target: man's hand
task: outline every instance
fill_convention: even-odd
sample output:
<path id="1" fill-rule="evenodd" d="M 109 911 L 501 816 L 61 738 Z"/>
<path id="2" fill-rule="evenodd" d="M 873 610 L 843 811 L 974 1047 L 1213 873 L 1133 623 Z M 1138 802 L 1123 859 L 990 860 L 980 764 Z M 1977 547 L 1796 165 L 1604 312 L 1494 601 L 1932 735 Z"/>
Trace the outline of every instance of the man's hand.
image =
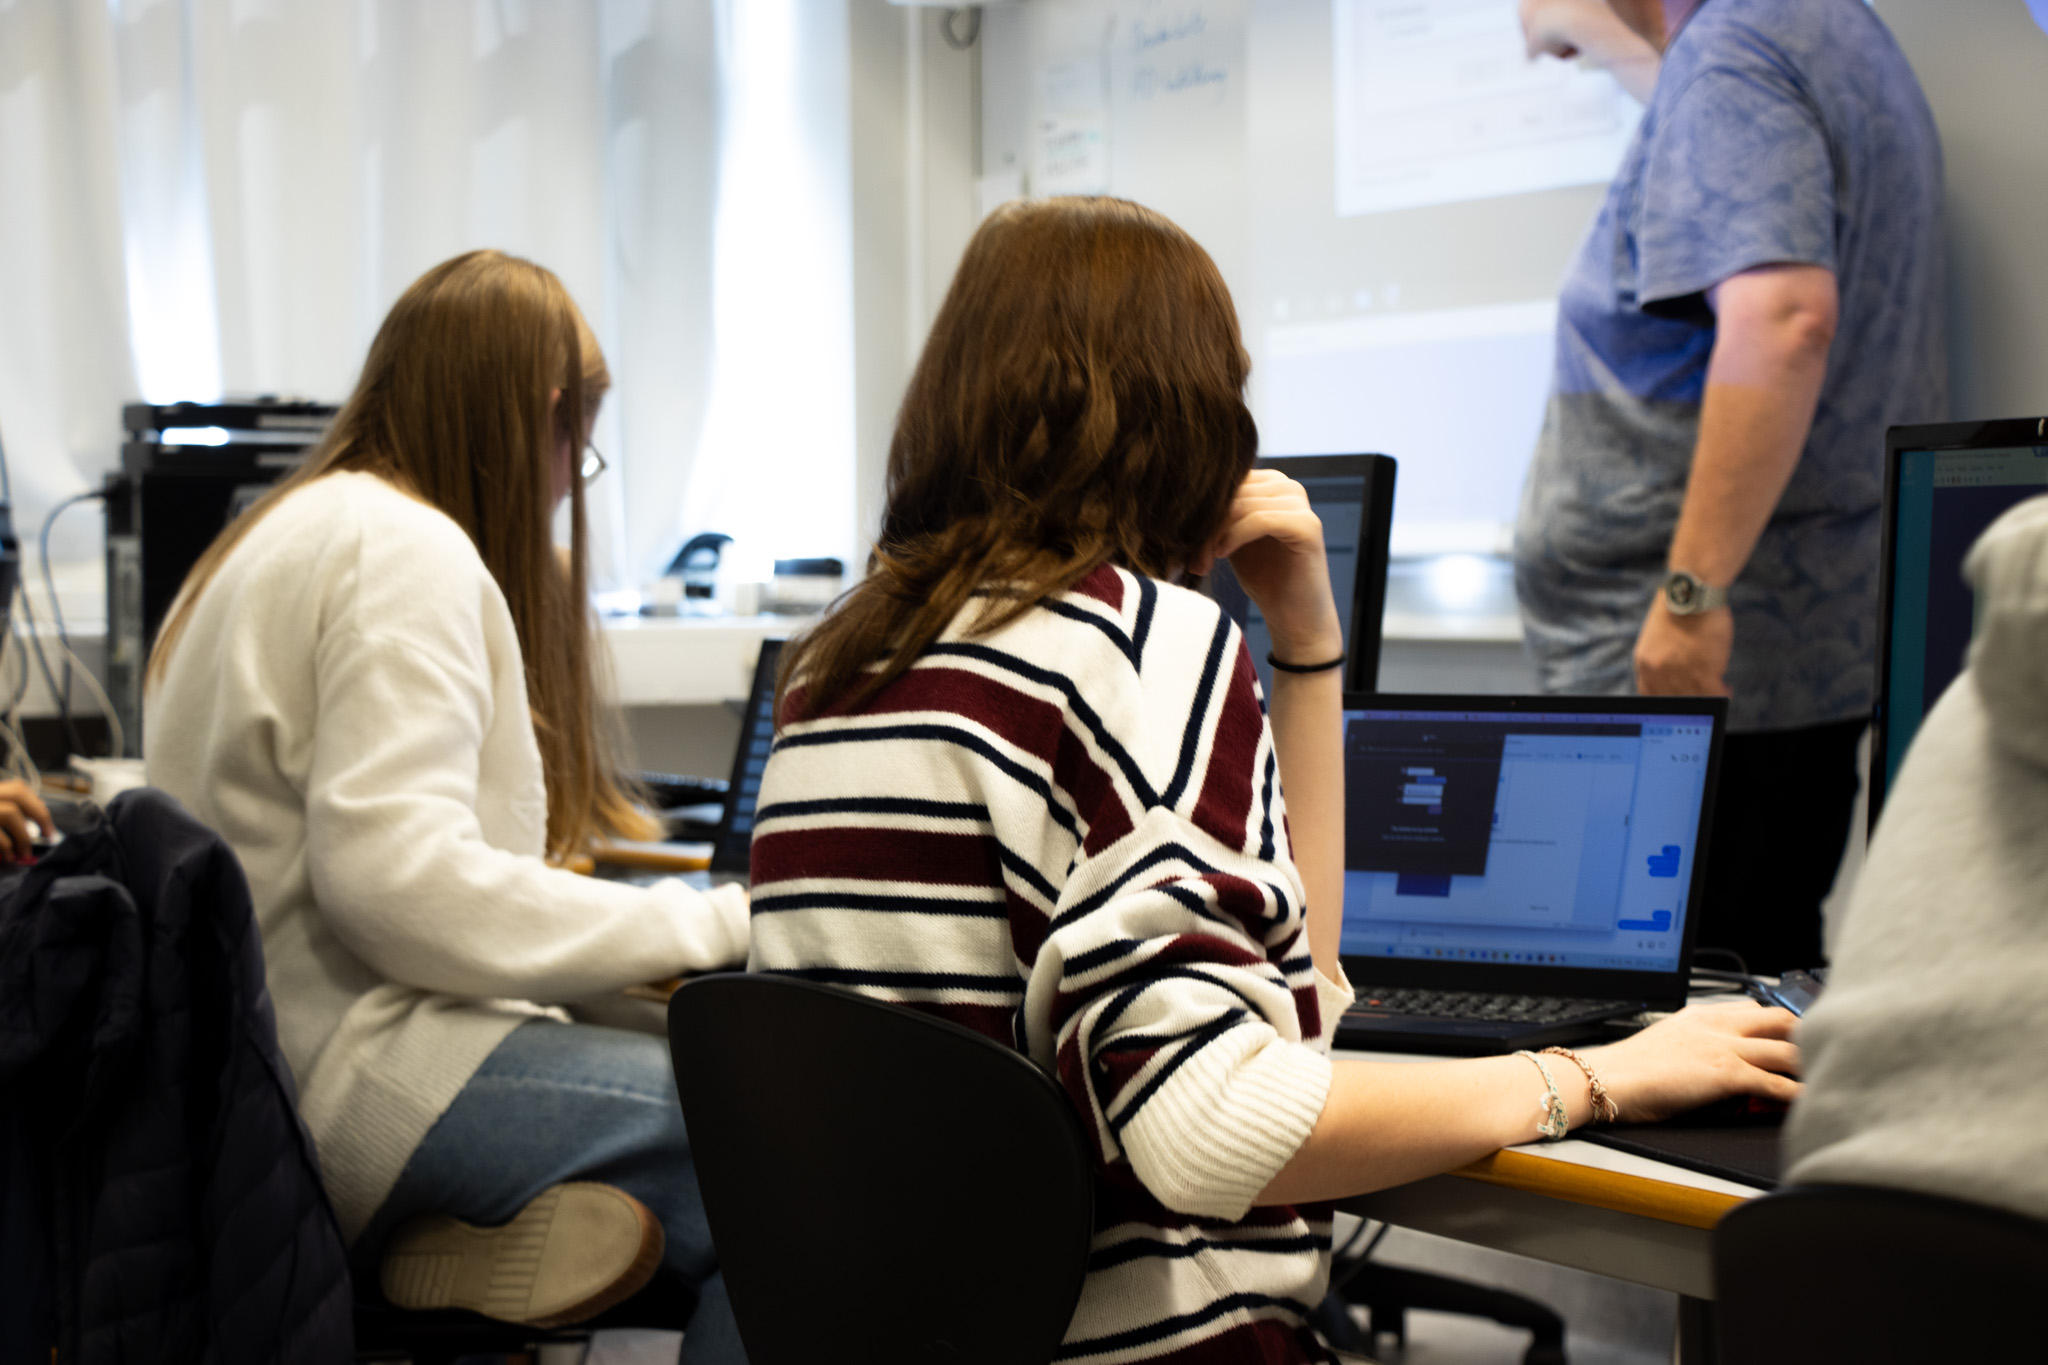
<path id="1" fill-rule="evenodd" d="M 1667 610 L 1660 594 L 1652 604 L 1636 644 L 1634 659 L 1637 691 L 1644 695 L 1696 696 L 1732 696 L 1725 675 L 1732 654 L 1733 634 L 1732 611 L 1726 607 L 1682 618 Z"/>

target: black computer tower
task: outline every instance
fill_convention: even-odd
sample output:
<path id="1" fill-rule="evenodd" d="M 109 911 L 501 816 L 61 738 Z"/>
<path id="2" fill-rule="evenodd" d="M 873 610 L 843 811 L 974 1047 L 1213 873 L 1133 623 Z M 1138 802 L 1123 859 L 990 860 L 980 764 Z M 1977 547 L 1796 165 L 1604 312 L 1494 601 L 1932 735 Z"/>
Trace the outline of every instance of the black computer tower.
<path id="1" fill-rule="evenodd" d="M 298 400 L 252 399 L 217 403 L 131 404 L 123 408 L 122 469 L 105 480 L 108 650 L 108 692 L 124 728 L 129 757 L 141 755 L 142 692 L 149 651 L 189 569 L 234 515 L 301 463 L 338 411 L 334 406 Z"/>

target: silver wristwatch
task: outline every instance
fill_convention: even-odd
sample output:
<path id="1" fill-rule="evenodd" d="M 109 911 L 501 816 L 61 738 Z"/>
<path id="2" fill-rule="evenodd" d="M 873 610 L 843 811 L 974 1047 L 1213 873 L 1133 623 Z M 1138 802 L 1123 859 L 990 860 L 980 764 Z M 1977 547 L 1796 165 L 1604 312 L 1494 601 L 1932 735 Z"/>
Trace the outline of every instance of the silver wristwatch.
<path id="1" fill-rule="evenodd" d="M 1710 586 L 1698 576 L 1682 570 L 1673 570 L 1668 574 L 1661 587 L 1666 609 L 1675 616 L 1690 616 L 1715 610 L 1728 605 L 1729 588 Z"/>

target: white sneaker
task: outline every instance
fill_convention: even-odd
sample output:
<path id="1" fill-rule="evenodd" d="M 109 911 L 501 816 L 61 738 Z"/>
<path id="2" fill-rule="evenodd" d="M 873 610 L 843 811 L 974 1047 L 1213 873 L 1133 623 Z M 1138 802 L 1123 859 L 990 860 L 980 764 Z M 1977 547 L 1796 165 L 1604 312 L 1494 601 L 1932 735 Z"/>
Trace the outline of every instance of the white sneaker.
<path id="1" fill-rule="evenodd" d="M 410 1310 L 461 1308 L 500 1320 L 547 1328 L 583 1321 L 626 1299 L 646 1284 L 660 1263 L 665 1241 L 660 1222 L 645 1206 L 621 1189 L 600 1183 L 574 1182 L 548 1188 L 503 1226 L 482 1229 L 441 1214 L 410 1219 L 394 1233 L 383 1254 L 380 1279 L 385 1298 L 395 1307 Z"/>

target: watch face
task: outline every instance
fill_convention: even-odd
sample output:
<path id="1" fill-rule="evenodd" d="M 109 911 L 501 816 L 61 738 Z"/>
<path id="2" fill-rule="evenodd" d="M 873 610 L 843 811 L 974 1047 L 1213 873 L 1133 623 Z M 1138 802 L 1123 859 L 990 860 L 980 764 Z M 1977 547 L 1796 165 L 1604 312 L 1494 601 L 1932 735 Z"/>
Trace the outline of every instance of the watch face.
<path id="1" fill-rule="evenodd" d="M 1698 586 L 1688 577 L 1675 575 L 1666 582 L 1666 596 L 1671 605 L 1678 608 L 1685 608 L 1691 606 L 1697 598 Z"/>

